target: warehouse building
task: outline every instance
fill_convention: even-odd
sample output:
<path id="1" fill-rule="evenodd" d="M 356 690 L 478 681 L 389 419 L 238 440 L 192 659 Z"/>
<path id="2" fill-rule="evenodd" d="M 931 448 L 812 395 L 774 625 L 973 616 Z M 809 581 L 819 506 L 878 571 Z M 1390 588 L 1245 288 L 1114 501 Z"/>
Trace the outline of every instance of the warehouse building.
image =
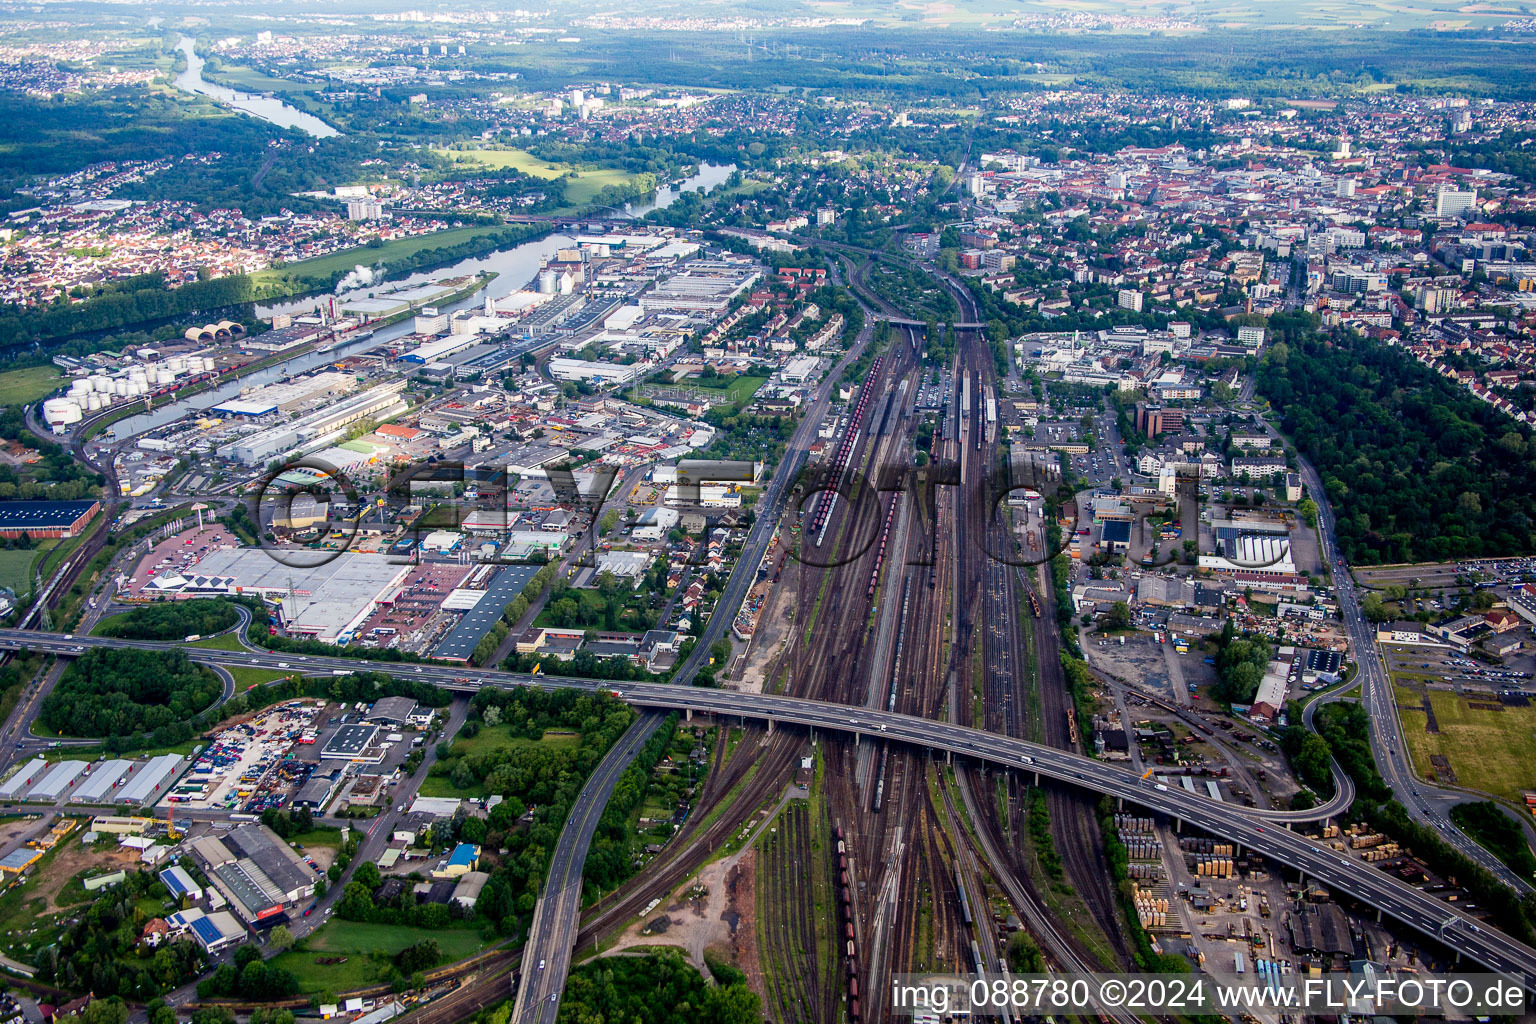
<path id="1" fill-rule="evenodd" d="M 166 793 L 189 761 L 185 757 L 175 754 L 164 754 L 151 759 L 119 789 L 114 799 L 116 803 L 139 806 L 146 806 L 153 803 Z"/>
<path id="2" fill-rule="evenodd" d="M 25 800 L 32 801 L 56 802 L 68 792 L 88 767 L 87 761 L 67 760 L 58 763 L 50 770 L 28 791 Z"/>
<path id="3" fill-rule="evenodd" d="M 540 567 L 535 565 L 511 565 L 500 569 L 481 598 L 463 614 L 459 622 L 436 646 L 431 653 L 433 658 L 466 663 L 482 638 L 489 633 L 508 605 L 529 583 Z"/>
<path id="4" fill-rule="evenodd" d="M 167 888 L 173 900 L 179 902 L 186 897 L 195 902 L 201 900 L 203 893 L 202 887 L 181 866 L 173 866 L 160 872 L 158 877 Z"/>
<path id="5" fill-rule="evenodd" d="M 209 552 L 198 564 L 196 575 L 160 577 L 145 585 L 144 594 L 173 594 L 180 597 L 198 597 L 231 594 L 257 594 L 276 604 L 280 623 L 290 634 L 333 643 L 349 642 L 354 631 L 380 604 L 390 604 L 412 567 L 384 554 L 346 551 L 318 566 L 294 568 L 274 560 L 264 549 L 248 548 Z"/>
<path id="6" fill-rule="evenodd" d="M 242 944 L 246 939 L 246 932 L 229 912 L 222 911 L 206 914 L 191 920 L 187 929 L 211 957 L 230 947 Z"/>
<path id="7" fill-rule="evenodd" d="M 14 773 L 0 787 L 0 799 L 9 800 L 19 799 L 23 793 L 42 777 L 42 772 L 48 768 L 48 762 L 40 757 L 34 757 Z"/>
<path id="8" fill-rule="evenodd" d="M 277 922 L 285 910 L 312 896 L 316 875 L 302 859 L 278 837 L 263 825 L 252 823 L 238 827 L 221 838 L 211 835 L 194 840 L 190 847 L 213 886 L 222 895 L 236 915 L 249 924 L 260 927 Z"/>
<path id="9" fill-rule="evenodd" d="M 15 539 L 25 534 L 32 539 L 77 537 L 101 507 L 97 500 L 79 500 L 75 501 L 0 501 L 0 537 Z"/>
<path id="10" fill-rule="evenodd" d="M 69 800 L 74 803 L 100 803 L 109 801 L 113 790 L 130 774 L 134 763 L 123 759 L 113 759 L 101 763 L 78 788 Z"/>
<path id="11" fill-rule="evenodd" d="M 403 379 L 380 384 L 362 393 L 329 405 L 298 419 L 248 434 L 219 447 L 215 452 L 219 457 L 252 466 L 264 465 L 273 458 L 289 452 L 323 447 L 339 436 L 346 426 L 368 418 L 385 419 L 405 410 L 399 395 L 407 382 Z"/>
<path id="12" fill-rule="evenodd" d="M 361 763 L 379 763 L 383 756 L 383 748 L 375 742 L 380 730 L 377 725 L 362 723 L 341 725 L 320 751 L 321 760 L 339 760 Z"/>

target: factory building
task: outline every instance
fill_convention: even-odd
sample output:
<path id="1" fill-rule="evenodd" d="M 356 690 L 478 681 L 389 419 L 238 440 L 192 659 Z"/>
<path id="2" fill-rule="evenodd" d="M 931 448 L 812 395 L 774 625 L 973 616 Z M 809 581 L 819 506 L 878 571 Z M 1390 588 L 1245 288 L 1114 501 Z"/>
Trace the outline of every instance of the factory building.
<path id="1" fill-rule="evenodd" d="M 367 418 L 381 419 L 396 415 L 406 408 L 399 395 L 407 382 L 402 379 L 382 384 L 293 421 L 249 434 L 221 446 L 215 452 L 219 457 L 252 466 L 263 465 L 273 458 L 291 451 L 322 447 L 340 436 L 346 426 Z"/>

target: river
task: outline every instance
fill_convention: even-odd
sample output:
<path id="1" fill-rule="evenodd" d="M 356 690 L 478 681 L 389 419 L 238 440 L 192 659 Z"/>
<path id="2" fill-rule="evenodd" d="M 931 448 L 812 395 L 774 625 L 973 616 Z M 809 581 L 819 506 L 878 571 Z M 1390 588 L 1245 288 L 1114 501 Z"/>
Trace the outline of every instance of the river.
<path id="1" fill-rule="evenodd" d="M 187 59 L 187 68 L 175 78 L 175 85 L 184 91 L 208 97 L 233 108 L 285 128 L 297 128 L 317 138 L 333 137 L 342 133 L 323 120 L 274 98 L 244 93 L 206 81 L 201 74 L 205 61 L 195 52 L 192 40 L 184 35 L 177 46 Z"/>
<path id="2" fill-rule="evenodd" d="M 483 304 L 487 297 L 500 298 L 527 286 L 537 273 L 541 262 L 553 257 L 557 250 L 570 244 L 572 237 L 562 233 L 555 233 L 514 246 L 366 288 L 343 293 L 341 301 L 436 280 L 487 271 L 498 275 L 490 284 L 446 309 L 455 310 Z M 311 352 L 237 379 L 220 387 L 117 422 L 112 429 L 118 439 L 131 437 L 238 396 L 242 390 L 263 386 L 335 361 L 344 356 L 411 333 L 414 324 L 410 318 L 378 330 L 375 334 L 323 353 Z M 630 214 L 639 216 L 673 203 L 682 192 L 708 190 L 724 182 L 736 169 L 736 165 L 703 164 L 677 188 L 662 188 L 649 200 L 631 205 Z M 256 306 L 257 315 L 267 319 L 279 312 L 311 313 L 325 298 L 312 296 L 283 303 Z"/>

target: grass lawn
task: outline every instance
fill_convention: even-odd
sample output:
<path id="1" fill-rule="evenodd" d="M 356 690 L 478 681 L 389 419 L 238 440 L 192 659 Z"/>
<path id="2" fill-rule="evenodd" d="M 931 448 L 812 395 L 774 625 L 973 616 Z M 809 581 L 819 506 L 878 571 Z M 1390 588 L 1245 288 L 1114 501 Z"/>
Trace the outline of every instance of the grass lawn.
<path id="1" fill-rule="evenodd" d="M 1455 773 L 1458 786 L 1517 801 L 1525 790 L 1536 789 L 1536 707 L 1505 707 L 1500 711 L 1469 708 L 1466 699 L 1450 692 L 1431 691 L 1429 697 L 1440 732 L 1432 735 L 1425 732 L 1425 717 L 1417 693 L 1398 687 L 1396 693 L 1405 740 L 1417 772 L 1426 779 L 1434 776 L 1430 759 L 1433 754 L 1446 757 Z"/>
<path id="2" fill-rule="evenodd" d="M 57 366 L 45 365 L 0 372 L 0 405 L 27 404 L 41 399 L 63 384 L 63 375 Z"/>
<path id="3" fill-rule="evenodd" d="M 443 954 L 443 963 L 455 962 L 476 955 L 486 947 L 477 930 L 464 928 L 434 930 L 392 925 L 361 923 L 332 919 L 308 938 L 305 950 L 286 952 L 273 959 L 272 964 L 295 972 L 303 994 L 322 992 L 340 993 L 376 984 L 389 964 L 373 960 L 370 955 L 376 951 L 391 957 L 409 945 L 426 938 L 436 940 Z M 334 956 L 346 956 L 346 963 L 321 965 L 315 960 Z"/>
<path id="4" fill-rule="evenodd" d="M 494 169 L 510 169 L 529 176 L 550 181 L 574 172 L 575 178 L 565 184 L 564 198 L 568 204 L 579 206 L 590 202 L 605 186 L 629 184 L 636 177 L 620 169 L 602 168 L 580 169 L 568 164 L 546 162 L 523 150 L 496 148 L 485 148 L 466 151 L 439 149 L 434 151 L 457 163 L 472 163 Z"/>
<path id="5" fill-rule="evenodd" d="M 580 732 L 560 730 L 547 730 L 539 741 L 513 736 L 509 725 L 500 724 L 493 726 L 482 727 L 479 733 L 472 738 L 461 736 L 454 740 L 453 749 L 454 756 L 479 754 L 502 747 L 532 746 L 539 745 L 574 748 L 580 745 Z"/>
<path id="6" fill-rule="evenodd" d="M 234 678 L 238 692 L 286 677 L 287 673 L 280 670 L 245 666 L 241 667 L 231 667 L 227 669 Z"/>
<path id="7" fill-rule="evenodd" d="M 742 403 L 751 398 L 767 380 L 767 377 L 743 374 L 727 379 L 716 378 L 711 380 L 695 377 L 685 383 L 710 390 L 725 391 L 734 403 Z"/>
<path id="8" fill-rule="evenodd" d="M 33 583 L 32 565 L 38 554 L 36 550 L 0 550 L 0 586 L 8 587 L 20 597 L 31 593 Z"/>
<path id="9" fill-rule="evenodd" d="M 231 632 L 208 637 L 189 643 L 180 646 L 215 649 L 238 652 L 246 649 L 240 643 L 237 635 Z"/>
<path id="10" fill-rule="evenodd" d="M 249 67 L 225 64 L 212 73 L 214 77 L 236 89 L 254 92 L 288 93 L 293 92 L 300 93 L 317 91 L 321 85 L 271 77 Z"/>
<path id="11" fill-rule="evenodd" d="M 288 841 L 303 847 L 319 846 L 339 850 L 341 843 L 341 829 L 329 826 L 319 826 L 307 832 L 295 834 L 289 837 Z"/>
<path id="12" fill-rule="evenodd" d="M 336 272 L 350 270 L 359 263 L 370 264 L 401 259 L 425 249 L 444 248 L 487 235 L 498 234 L 507 230 L 505 224 L 447 229 L 426 235 L 389 241 L 377 248 L 360 246 L 327 255 L 263 270 L 251 275 L 259 295 L 263 285 L 279 285 L 289 274 L 327 279 Z"/>

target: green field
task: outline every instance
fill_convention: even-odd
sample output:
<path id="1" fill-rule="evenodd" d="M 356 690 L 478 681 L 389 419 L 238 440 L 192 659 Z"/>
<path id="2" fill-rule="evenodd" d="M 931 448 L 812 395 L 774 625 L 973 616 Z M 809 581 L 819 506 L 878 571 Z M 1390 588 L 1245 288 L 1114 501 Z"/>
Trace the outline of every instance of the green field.
<path id="1" fill-rule="evenodd" d="M 1440 732 L 1431 736 L 1425 730 L 1426 719 L 1418 693 L 1398 686 L 1396 694 L 1405 740 L 1419 776 L 1433 778 L 1432 754 L 1447 757 L 1459 787 L 1518 801 L 1524 791 L 1536 789 L 1536 707 L 1505 707 L 1500 711 L 1469 708 L 1467 699 L 1449 692 L 1431 691 L 1429 697 Z"/>
<path id="2" fill-rule="evenodd" d="M 56 366 L 46 365 L 0 372 L 0 405 L 25 404 L 39 400 L 58 388 L 63 382 L 62 374 Z"/>
<path id="3" fill-rule="evenodd" d="M 551 181 L 573 173 L 575 178 L 566 183 L 564 193 L 565 202 L 576 207 L 590 203 L 602 189 L 611 185 L 628 185 L 638 177 L 620 169 L 597 168 L 579 169 L 569 164 L 547 162 L 523 150 L 499 148 L 485 148 L 465 151 L 438 149 L 434 152 L 456 163 L 471 163 L 497 170 L 510 169 L 529 176 Z"/>
<path id="4" fill-rule="evenodd" d="M 204 638 L 181 646 L 215 649 L 236 652 L 246 650 L 241 644 L 236 633 L 222 633 Z"/>
<path id="5" fill-rule="evenodd" d="M 236 681 L 237 692 L 241 691 L 276 680 L 285 678 L 287 673 L 279 670 L 246 666 L 227 668 Z"/>
<path id="6" fill-rule="evenodd" d="M 303 994 L 326 992 L 337 994 L 377 984 L 389 964 L 372 959 L 371 954 L 378 952 L 390 957 L 417 941 L 429 938 L 437 942 L 443 954 L 443 963 L 451 963 L 474 956 L 486 946 L 476 930 L 464 928 L 432 930 L 402 926 L 331 920 L 306 939 L 306 949 L 286 952 L 270 960 L 271 964 L 291 971 L 297 976 Z M 323 965 L 315 963 L 318 958 L 346 956 L 346 963 Z"/>
<path id="7" fill-rule="evenodd" d="M 544 745 L 554 747 L 578 747 L 582 738 L 578 732 L 547 730 L 540 741 L 512 736 L 510 725 L 499 725 L 482 727 L 478 734 L 472 738 L 461 736 L 453 741 L 453 756 L 481 754 L 501 747 L 510 747 Z"/>
<path id="8" fill-rule="evenodd" d="M 282 286 L 285 277 L 295 274 L 314 279 L 327 279 L 336 273 L 349 271 L 359 264 L 371 265 L 406 258 L 426 249 L 444 248 L 509 230 L 506 225 L 487 225 L 447 229 L 426 235 L 389 241 L 378 247 L 360 246 L 316 258 L 258 271 L 251 276 L 257 295 L 266 295 L 263 286 L 269 289 Z"/>
<path id="9" fill-rule="evenodd" d="M 33 578 L 31 566 L 39 553 L 35 550 L 0 550 L 0 586 L 10 588 L 20 597 L 30 594 L 32 587 Z"/>
<path id="10" fill-rule="evenodd" d="M 711 379 L 695 378 L 688 380 L 685 384 L 713 391 L 724 391 L 734 403 L 741 404 L 750 399 L 762 386 L 767 381 L 768 377 L 743 374 L 730 378 L 715 378 Z"/>

